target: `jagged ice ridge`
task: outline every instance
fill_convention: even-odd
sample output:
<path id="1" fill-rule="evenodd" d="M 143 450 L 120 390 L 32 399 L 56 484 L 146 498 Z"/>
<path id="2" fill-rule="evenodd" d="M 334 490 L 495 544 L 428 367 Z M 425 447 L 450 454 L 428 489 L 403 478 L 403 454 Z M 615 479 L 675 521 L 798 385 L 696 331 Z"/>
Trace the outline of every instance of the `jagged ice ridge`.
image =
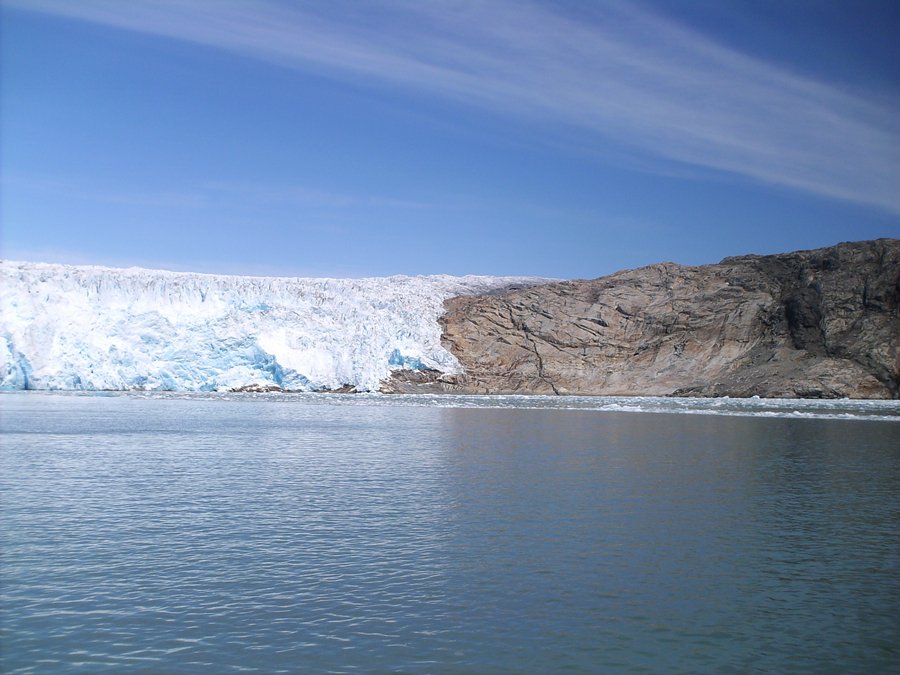
<path id="1" fill-rule="evenodd" d="M 3 261 L 0 270 L 0 389 L 170 390 L 199 391 L 227 390 L 252 385 L 277 385 L 288 390 L 320 390 L 352 385 L 359 390 L 377 391 L 380 382 L 396 368 L 432 368 L 447 373 L 460 372 L 459 362 L 441 346 L 441 330 L 437 321 L 447 297 L 490 292 L 513 285 L 532 285 L 542 280 L 517 277 L 433 276 L 348 279 L 247 277 Z"/>

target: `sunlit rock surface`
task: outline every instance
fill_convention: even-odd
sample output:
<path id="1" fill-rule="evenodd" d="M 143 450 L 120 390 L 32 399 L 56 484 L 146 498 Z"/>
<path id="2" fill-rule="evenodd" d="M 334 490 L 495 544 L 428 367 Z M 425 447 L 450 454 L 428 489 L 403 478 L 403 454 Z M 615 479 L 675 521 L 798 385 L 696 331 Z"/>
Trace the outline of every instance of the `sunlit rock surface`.
<path id="1" fill-rule="evenodd" d="M 779 255 L 730 257 L 717 264 L 691 268 L 666 262 L 589 281 L 569 281 L 481 297 L 459 297 L 448 300 L 443 318 L 444 343 L 459 360 L 466 375 L 435 387 L 458 392 L 721 396 L 897 398 L 900 380 L 900 240 L 884 239 Z"/>

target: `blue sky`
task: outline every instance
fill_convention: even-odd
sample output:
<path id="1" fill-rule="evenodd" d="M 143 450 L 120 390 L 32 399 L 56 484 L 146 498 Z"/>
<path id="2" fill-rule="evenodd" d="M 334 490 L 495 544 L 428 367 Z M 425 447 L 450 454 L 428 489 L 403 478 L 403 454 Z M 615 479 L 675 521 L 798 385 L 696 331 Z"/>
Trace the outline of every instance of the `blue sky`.
<path id="1" fill-rule="evenodd" d="M 698 265 L 741 253 L 769 253 L 900 234 L 900 5 L 893 0 L 724 0 L 600 2 L 325 1 L 311 2 L 220 0 L 2 0 L 0 98 L 0 253 L 4 258 L 246 274 L 357 276 L 400 274 L 520 274 L 583 279 L 662 260 Z"/>

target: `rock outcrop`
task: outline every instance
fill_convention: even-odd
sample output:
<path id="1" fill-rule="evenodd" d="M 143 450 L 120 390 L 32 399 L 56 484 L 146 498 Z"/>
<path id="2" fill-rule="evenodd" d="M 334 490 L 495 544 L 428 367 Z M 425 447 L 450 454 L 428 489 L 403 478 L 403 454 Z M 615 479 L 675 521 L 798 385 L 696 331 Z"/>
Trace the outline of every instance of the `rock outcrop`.
<path id="1" fill-rule="evenodd" d="M 493 295 L 454 297 L 445 302 L 442 343 L 459 359 L 465 374 L 443 382 L 434 377 L 429 387 L 460 393 L 496 393 L 804 397 L 898 398 L 900 384 L 900 239 L 883 239 L 778 255 L 725 258 L 720 264 L 692 267 L 663 263 L 587 281 L 565 281 Z"/>

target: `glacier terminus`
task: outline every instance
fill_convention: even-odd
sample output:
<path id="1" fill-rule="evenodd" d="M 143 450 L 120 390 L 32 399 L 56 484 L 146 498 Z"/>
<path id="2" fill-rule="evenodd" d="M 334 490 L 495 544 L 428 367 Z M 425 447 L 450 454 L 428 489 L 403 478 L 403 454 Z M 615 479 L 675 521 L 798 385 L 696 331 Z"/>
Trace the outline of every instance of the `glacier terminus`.
<path id="1" fill-rule="evenodd" d="M 445 298 L 483 293 L 542 282 L 535 278 L 474 276 L 403 276 L 351 279 L 251 277 L 4 261 L 0 270 L 0 389 L 225 391 L 249 387 L 268 387 L 302 391 L 330 390 L 348 386 L 360 391 L 375 391 L 393 369 L 433 369 L 450 374 L 461 370 L 456 358 L 442 347 L 439 321 Z"/>

